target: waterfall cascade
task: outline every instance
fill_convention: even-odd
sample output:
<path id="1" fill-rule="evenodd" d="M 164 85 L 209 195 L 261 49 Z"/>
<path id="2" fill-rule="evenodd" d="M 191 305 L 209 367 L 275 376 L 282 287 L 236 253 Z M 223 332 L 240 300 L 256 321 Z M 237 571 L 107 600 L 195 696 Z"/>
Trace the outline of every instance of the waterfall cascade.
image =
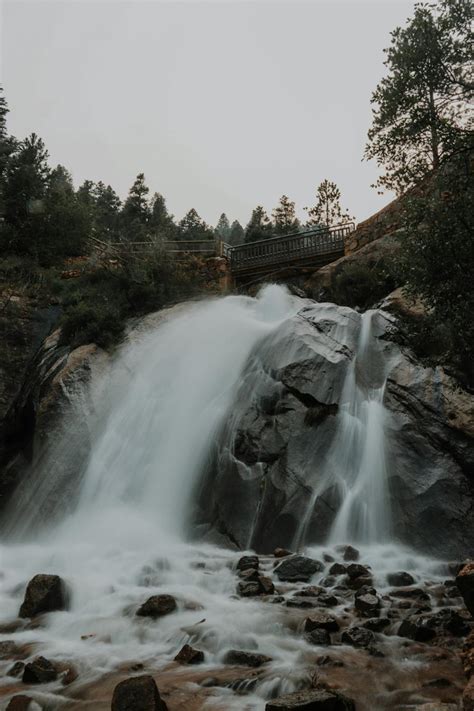
<path id="1" fill-rule="evenodd" d="M 187 543 L 185 534 L 195 488 L 221 426 L 232 409 L 242 370 L 258 343 L 306 303 L 277 286 L 268 286 L 255 299 L 235 296 L 188 305 L 155 330 L 130 342 L 116 359 L 97 418 L 97 429 L 75 510 L 53 526 L 35 530 L 34 504 L 41 505 L 41 489 L 35 488 L 34 501 L 15 502 L 20 531 L 29 530 L 29 536 L 1 546 L 3 576 L 0 599 L 3 618 L 15 619 L 26 581 L 39 572 L 60 574 L 72 592 L 70 610 L 51 614 L 43 626 L 19 629 L 17 640 L 35 644 L 49 659 L 73 659 L 81 678 L 92 680 L 126 662 L 167 665 L 185 641 L 196 643 L 206 652 L 206 663 L 215 667 L 229 648 L 255 649 L 272 657 L 271 671 L 247 698 L 227 697 L 221 709 L 264 709 L 264 698 L 297 688 L 302 680 L 298 670 L 310 648 L 303 638 L 288 635 L 283 624 L 284 608 L 235 597 L 235 577 L 231 567 L 239 554 L 209 545 Z M 380 541 L 390 533 L 384 448 L 384 412 L 383 401 L 386 366 L 371 335 L 371 313 L 362 316 L 358 347 L 343 386 L 335 438 L 321 474 L 324 481 L 332 477 L 342 493 L 342 503 L 333 523 L 331 542 Z M 165 592 L 177 596 L 180 610 L 154 624 L 139 624 L 128 611 L 151 595 Z M 438 565 L 393 546 L 387 558 L 385 548 L 364 549 L 382 571 L 395 566 L 410 570 L 428 568 L 432 577 L 441 575 Z M 306 509 L 310 514 L 318 494 L 317 468 L 312 497 Z M 303 512 L 299 538 L 304 539 L 306 520 Z M 321 548 L 310 552 L 321 556 Z M 49 493 L 54 481 L 44 488 Z"/>

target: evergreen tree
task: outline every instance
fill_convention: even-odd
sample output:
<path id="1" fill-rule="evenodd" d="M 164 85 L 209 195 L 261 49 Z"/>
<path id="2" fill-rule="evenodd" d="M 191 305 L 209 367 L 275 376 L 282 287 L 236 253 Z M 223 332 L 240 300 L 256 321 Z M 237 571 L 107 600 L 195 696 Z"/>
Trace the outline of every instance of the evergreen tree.
<path id="1" fill-rule="evenodd" d="M 176 236 L 177 228 L 174 222 L 173 216 L 169 214 L 166 204 L 165 198 L 159 193 L 154 193 L 151 203 L 151 208 L 150 225 L 155 235 L 166 240 L 173 240 Z"/>
<path id="2" fill-rule="evenodd" d="M 43 202 L 50 173 L 48 165 L 48 153 L 43 142 L 35 133 L 19 143 L 7 162 L 3 184 L 4 210 L 5 220 L 16 229 L 26 227 L 26 223 L 44 210 Z"/>
<path id="3" fill-rule="evenodd" d="M 233 246 L 236 246 L 244 242 L 245 234 L 244 230 L 241 224 L 236 220 L 234 220 L 230 228 L 228 239 L 228 243 Z"/>
<path id="4" fill-rule="evenodd" d="M 121 215 L 124 239 L 135 241 L 146 240 L 151 213 L 147 197 L 150 189 L 146 186 L 144 173 L 139 173 L 130 190 L 127 198 L 124 204 Z"/>
<path id="5" fill-rule="evenodd" d="M 84 254 L 87 249 L 86 242 L 91 233 L 91 214 L 86 204 L 80 200 L 74 190 L 72 179 L 70 174 L 63 166 L 59 165 L 50 172 L 44 198 L 44 208 L 37 224 L 37 229 L 39 241 L 36 247 L 37 256 L 42 263 L 53 263 L 58 257 L 69 256 L 76 256 Z"/>
<path id="6" fill-rule="evenodd" d="M 340 203 L 341 194 L 339 189 L 335 183 L 325 179 L 318 187 L 316 193 L 316 204 L 310 208 L 304 208 L 308 214 L 307 226 L 321 226 L 330 227 L 334 225 L 350 222 L 352 219 L 347 211 L 343 212 Z"/>
<path id="7" fill-rule="evenodd" d="M 225 242 L 229 242 L 229 240 L 231 229 L 230 225 L 229 220 L 225 213 L 222 213 L 217 224 L 215 229 L 215 233 L 217 238 L 222 240 Z"/>
<path id="8" fill-rule="evenodd" d="M 94 225 L 97 236 L 101 239 L 111 241 L 117 240 L 118 236 L 118 232 L 121 203 L 120 199 L 116 193 L 110 185 L 105 185 L 101 180 L 93 187 L 94 211 Z"/>
<path id="9" fill-rule="evenodd" d="M 472 4 L 463 0 L 443 0 L 438 6 L 423 4 L 416 5 L 414 15 L 404 28 L 397 27 L 392 33 L 391 46 L 385 50 L 388 75 L 380 82 L 372 96 L 373 112 L 373 124 L 369 132 L 365 155 L 367 159 L 375 158 L 380 166 L 384 166 L 385 172 L 374 185 L 400 193 L 418 182 L 432 169 L 437 169 L 441 161 L 469 137 L 473 120 L 468 115 L 468 102 L 473 92 L 473 84 L 469 74 L 472 69 Z"/>
<path id="10" fill-rule="evenodd" d="M 212 240 L 214 237 L 214 231 L 201 219 L 196 210 L 193 207 L 178 224 L 179 230 L 179 239 L 190 241 L 195 240 Z"/>
<path id="11" fill-rule="evenodd" d="M 285 194 L 280 199 L 278 206 L 273 210 L 272 214 L 274 227 L 274 231 L 276 235 L 284 235 L 295 231 L 299 228 L 300 224 L 295 212 L 295 203 L 291 201 Z"/>
<path id="12" fill-rule="evenodd" d="M 269 238 L 273 236 L 273 227 L 267 214 L 263 207 L 259 205 L 253 211 L 250 220 L 245 229 L 245 238 L 244 240 L 246 243 Z"/>

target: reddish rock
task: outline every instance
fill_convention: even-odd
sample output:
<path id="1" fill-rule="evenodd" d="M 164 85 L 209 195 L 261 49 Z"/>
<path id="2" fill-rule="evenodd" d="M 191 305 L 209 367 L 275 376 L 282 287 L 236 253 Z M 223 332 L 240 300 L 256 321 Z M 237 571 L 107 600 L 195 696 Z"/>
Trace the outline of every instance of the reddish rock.
<path id="1" fill-rule="evenodd" d="M 352 700 L 338 693 L 323 689 L 318 690 L 300 691 L 283 696 L 268 702 L 265 707 L 265 711 L 355 711 L 356 707 Z"/>
<path id="2" fill-rule="evenodd" d="M 247 666 L 255 668 L 259 667 L 273 660 L 266 655 L 238 650 L 229 650 L 224 657 L 224 663 L 226 664 L 240 666 Z"/>
<path id="3" fill-rule="evenodd" d="M 161 699 L 159 691 L 153 677 L 148 675 L 143 675 L 124 680 L 117 685 L 114 690 L 111 707 L 111 711 L 168 711 L 165 702 Z"/>
<path id="4" fill-rule="evenodd" d="M 144 603 L 141 606 L 136 613 L 137 616 L 145 617 L 158 618 L 171 613 L 175 611 L 177 607 L 176 599 L 173 596 L 166 594 L 156 595 L 151 597 Z"/>
<path id="5" fill-rule="evenodd" d="M 187 644 L 185 644 L 180 651 L 173 660 L 181 664 L 192 664 L 190 665 L 198 664 L 204 662 L 204 653 L 201 651 L 194 648 Z"/>
<path id="6" fill-rule="evenodd" d="M 35 684 L 46 683 L 57 680 L 58 672 L 56 666 L 52 664 L 52 662 L 41 656 L 39 656 L 31 662 L 27 663 L 24 668 L 22 679 L 23 682 L 29 684 Z"/>
<path id="7" fill-rule="evenodd" d="M 25 695 L 15 695 L 10 701 L 7 707 L 6 706 L 6 711 L 30 711 L 32 701 L 34 700 Z"/>

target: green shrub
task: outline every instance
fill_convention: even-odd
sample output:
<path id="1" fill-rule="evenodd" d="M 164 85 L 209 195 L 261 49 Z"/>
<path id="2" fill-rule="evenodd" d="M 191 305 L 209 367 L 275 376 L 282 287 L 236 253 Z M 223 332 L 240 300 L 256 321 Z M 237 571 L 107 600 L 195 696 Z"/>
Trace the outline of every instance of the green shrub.
<path id="1" fill-rule="evenodd" d="M 338 304 L 365 309 L 371 307 L 391 292 L 396 286 L 388 266 L 382 260 L 372 265 L 365 263 L 352 262 L 346 265 L 333 277 L 330 289 L 330 299 Z"/>

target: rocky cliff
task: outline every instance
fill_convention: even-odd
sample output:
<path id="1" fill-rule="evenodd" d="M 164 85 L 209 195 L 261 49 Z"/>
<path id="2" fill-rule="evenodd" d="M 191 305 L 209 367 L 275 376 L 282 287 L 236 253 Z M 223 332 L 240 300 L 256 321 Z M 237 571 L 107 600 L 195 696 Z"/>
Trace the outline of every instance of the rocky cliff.
<path id="1" fill-rule="evenodd" d="M 234 409 L 217 444 L 215 458 L 206 479 L 200 502 L 199 521 L 209 523 L 240 547 L 265 551 L 292 544 L 315 487 L 322 488 L 308 522 L 306 539 L 316 542 L 325 540 L 340 503 L 340 493 L 335 489 L 333 480 L 323 481 L 331 448 L 348 445 L 339 441 L 338 414 L 344 380 L 354 358 L 362 316 L 349 308 L 309 303 L 260 346 L 248 364 Z M 386 430 L 386 456 L 394 534 L 400 540 L 437 556 L 462 557 L 469 553 L 474 537 L 474 397 L 458 388 L 442 370 L 423 367 L 387 339 L 393 319 L 383 312 L 374 312 L 374 328 L 383 361 L 389 365 L 383 400 L 389 414 Z M 380 386 L 382 375 L 379 360 L 363 373 L 368 390 Z"/>

